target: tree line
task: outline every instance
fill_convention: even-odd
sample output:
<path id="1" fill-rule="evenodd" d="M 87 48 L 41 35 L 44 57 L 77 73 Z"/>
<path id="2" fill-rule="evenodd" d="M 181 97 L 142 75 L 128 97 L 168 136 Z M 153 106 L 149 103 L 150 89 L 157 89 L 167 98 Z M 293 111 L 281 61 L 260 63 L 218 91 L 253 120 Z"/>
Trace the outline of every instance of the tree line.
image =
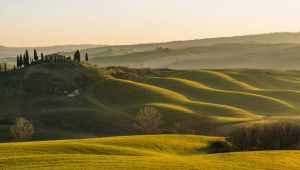
<path id="1" fill-rule="evenodd" d="M 34 64 L 41 63 L 59 63 L 64 62 L 67 60 L 71 60 L 71 58 L 70 57 L 66 58 L 65 56 L 55 53 L 55 54 L 44 55 L 42 52 L 39 57 L 36 49 L 34 49 L 34 55 L 32 59 L 29 55 L 29 53 L 27 49 L 23 55 L 21 54 L 17 56 L 16 63 L 16 68 L 20 68 L 29 66 Z M 80 62 L 81 60 L 81 55 L 79 50 L 77 50 L 74 55 L 73 60 L 74 61 Z M 85 61 L 89 61 L 89 57 L 87 53 L 85 53 Z"/>
<path id="2" fill-rule="evenodd" d="M 33 57 L 30 57 L 28 50 L 26 49 L 24 54 L 17 55 L 16 60 L 16 64 L 11 67 L 12 66 L 9 67 L 7 63 L 0 64 L 0 72 L 13 70 L 20 69 L 24 67 L 28 67 L 28 66 L 40 63 L 63 63 L 70 59 L 71 62 L 71 57 L 66 57 L 63 55 L 57 54 L 57 53 L 46 55 L 45 56 L 42 52 L 39 56 L 36 49 L 34 49 L 34 52 Z M 73 60 L 74 61 L 81 63 L 80 62 L 82 57 L 79 50 L 78 50 L 74 53 Z M 84 59 L 87 63 L 89 61 L 89 57 L 88 53 L 85 53 Z"/>

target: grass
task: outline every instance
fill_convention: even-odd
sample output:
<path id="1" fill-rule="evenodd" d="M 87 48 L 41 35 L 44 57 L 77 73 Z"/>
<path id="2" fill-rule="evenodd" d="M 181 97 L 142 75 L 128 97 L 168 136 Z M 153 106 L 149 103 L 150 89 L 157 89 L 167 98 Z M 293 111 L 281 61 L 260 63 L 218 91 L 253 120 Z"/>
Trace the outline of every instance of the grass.
<path id="1" fill-rule="evenodd" d="M 0 103 L 0 123 L 4 122 L 1 129 L 1 142 L 11 138 L 8 133 L 9 125 L 17 116 L 24 116 L 34 124 L 37 131 L 34 140 L 47 139 L 65 139 L 71 136 L 76 138 L 76 132 L 80 138 L 86 133 L 96 136 L 103 135 L 122 135 L 135 133 L 132 124 L 139 109 L 145 106 L 155 106 L 161 114 L 165 123 L 163 128 L 167 131 L 173 128 L 174 124 L 182 122 L 192 114 L 207 114 L 216 118 L 225 125 L 245 123 L 271 116 L 276 117 L 284 117 L 299 116 L 300 106 L 300 71 L 236 69 L 214 70 L 168 70 L 164 69 L 150 70 L 129 69 L 125 68 L 99 68 L 87 63 L 78 64 L 74 63 L 66 63 L 64 64 L 42 64 L 33 66 L 13 72 L 0 74 L 0 97 L 7 101 Z M 76 79 L 76 75 L 88 75 L 94 80 L 85 88 L 80 88 Z M 135 80 L 115 78 L 116 73 L 128 75 L 139 78 Z M 80 90 L 80 95 L 73 98 L 67 97 L 65 92 L 69 93 L 75 90 Z M 47 135 L 49 131 L 58 131 L 57 136 Z"/>
<path id="2" fill-rule="evenodd" d="M 174 78 L 150 78 L 145 82 L 149 84 L 155 85 L 169 89 L 181 94 L 185 94 L 187 96 L 191 99 L 210 103 L 214 103 L 231 106 L 247 110 L 258 115 L 263 115 L 270 114 L 274 115 L 279 114 L 284 111 L 293 110 L 293 106 L 282 100 L 262 95 L 255 94 L 247 92 L 240 92 L 224 90 L 209 88 L 199 83 L 192 81 L 184 79 Z M 230 98 L 230 100 L 225 100 L 225 98 Z M 266 107 L 259 107 L 263 105 Z"/>
<path id="3" fill-rule="evenodd" d="M 199 101 L 195 101 L 188 99 L 183 95 L 175 92 L 171 90 L 156 86 L 124 80 L 114 79 L 107 79 L 97 83 L 91 91 L 90 95 L 101 103 L 101 106 L 104 105 L 110 108 L 114 108 L 116 112 L 122 112 L 133 113 L 138 111 L 138 109 L 146 105 L 154 105 L 165 110 L 163 113 L 174 113 L 174 111 L 180 112 L 183 108 L 187 108 L 184 110 L 193 110 L 192 113 L 199 113 L 198 111 L 212 115 L 220 116 L 239 117 L 246 117 L 251 116 L 251 113 L 241 109 L 230 106 Z M 173 104 L 177 105 L 177 107 L 165 107 Z"/>
<path id="4" fill-rule="evenodd" d="M 299 169 L 300 165 L 299 161 L 300 151 L 271 151 L 249 152 L 241 152 L 217 154 L 208 154 L 213 150 L 209 145 L 210 142 L 224 139 L 217 137 L 212 137 L 185 135 L 151 135 L 147 136 L 130 136 L 116 137 L 73 140 L 47 141 L 43 142 L 30 142 L 6 143 L 0 144 L 0 159 L 1 169 L 284 169 Z"/>
<path id="5" fill-rule="evenodd" d="M 284 115 L 289 116 L 298 114 L 299 103 L 297 102 L 300 98 L 299 91 L 289 89 L 290 81 L 294 79 L 296 73 L 285 71 L 287 87 L 286 90 L 281 83 L 277 89 L 265 89 L 261 86 L 257 87 L 234 76 L 234 72 L 238 72 L 240 70 L 195 70 L 193 71 L 180 71 L 168 77 L 151 77 L 145 78 L 143 82 L 135 82 L 127 80 L 111 79 L 104 80 L 95 85 L 91 91 L 90 95 L 102 105 L 108 108 L 113 108 L 120 112 L 130 113 L 137 112 L 138 109 L 146 105 L 151 105 L 159 108 L 160 111 L 169 116 L 172 115 L 176 117 L 180 114 L 190 114 L 205 113 L 215 116 L 221 120 L 230 120 L 227 118 L 232 118 L 233 122 L 239 118 L 255 119 L 261 116 L 280 116 Z M 262 77 L 258 77 L 267 84 L 271 84 L 276 81 L 265 81 L 271 78 L 278 79 L 278 75 L 272 72 Z M 249 76 L 253 70 L 249 70 L 248 72 Z M 243 70 L 244 74 L 247 73 L 247 70 Z M 255 71 L 252 76 L 256 76 Z M 257 72 L 260 74 L 263 70 Z M 277 80 L 283 83 L 285 81 Z"/>

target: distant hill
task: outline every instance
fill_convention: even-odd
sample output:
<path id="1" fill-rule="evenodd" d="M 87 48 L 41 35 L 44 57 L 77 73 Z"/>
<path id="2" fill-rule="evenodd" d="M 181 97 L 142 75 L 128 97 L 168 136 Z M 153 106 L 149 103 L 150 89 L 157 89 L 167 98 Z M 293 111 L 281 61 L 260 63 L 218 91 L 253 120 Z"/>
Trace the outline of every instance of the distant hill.
<path id="1" fill-rule="evenodd" d="M 36 49 L 39 53 L 43 52 L 45 54 L 61 52 L 66 51 L 64 52 L 73 51 L 78 49 L 80 50 L 90 48 L 100 47 L 102 45 L 94 45 L 85 44 L 81 45 L 62 45 L 54 46 L 36 47 L 9 47 L 1 46 L 0 44 L 0 58 L 7 57 L 14 57 L 18 55 L 19 54 L 23 54 L 26 49 L 28 49 L 31 55 L 33 55 L 33 50 Z"/>
<path id="2" fill-rule="evenodd" d="M 137 68 L 144 67 L 159 68 L 188 69 L 211 69 L 234 68 L 257 68 L 264 69 L 268 68 L 275 69 L 300 69 L 300 44 L 263 44 L 259 43 L 243 44 L 233 43 L 235 44 L 220 44 L 209 46 L 201 46 L 181 49 L 159 50 L 154 50 L 120 55 L 92 58 L 90 61 L 101 66 L 119 65 L 124 66 L 128 66 Z"/>
<path id="3" fill-rule="evenodd" d="M 76 49 L 80 49 L 82 54 L 87 52 L 92 63 L 102 66 L 110 66 L 117 65 L 135 67 L 153 67 L 151 68 L 165 67 L 177 69 L 221 68 L 253 68 L 296 69 L 300 68 L 300 57 L 299 53 L 300 33 L 276 33 L 227 37 L 214 38 L 179 41 L 143 44 L 107 46 L 95 45 L 70 45 L 64 46 L 42 47 L 37 48 L 38 52 L 50 53 L 59 52 L 71 57 Z M 16 48 L 0 47 L 0 58 L 2 58 L 2 62 L 15 63 L 15 58 L 11 59 L 7 58 L 24 52 L 25 48 Z M 33 51 L 32 47 L 28 48 L 31 54 Z M 161 48 L 166 49 L 170 50 L 161 50 Z M 155 50 L 159 47 L 159 50 Z"/>
<path id="4" fill-rule="evenodd" d="M 268 34 L 248 35 L 243 36 L 225 37 L 215 38 L 199 39 L 193 40 L 177 41 L 169 42 L 155 43 L 143 44 L 125 45 L 107 46 L 96 48 L 89 49 L 85 50 L 82 50 L 82 52 L 88 52 L 91 58 L 97 57 L 110 56 L 133 53 L 138 52 L 151 51 L 158 47 L 162 47 L 166 48 L 177 49 L 189 48 L 203 46 L 209 46 L 219 44 L 229 44 L 236 43 L 249 44 L 254 43 L 271 44 L 290 43 L 294 44 L 296 43 L 300 43 L 300 32 L 295 33 L 291 33 L 285 32 L 287 33 L 272 33 Z"/>

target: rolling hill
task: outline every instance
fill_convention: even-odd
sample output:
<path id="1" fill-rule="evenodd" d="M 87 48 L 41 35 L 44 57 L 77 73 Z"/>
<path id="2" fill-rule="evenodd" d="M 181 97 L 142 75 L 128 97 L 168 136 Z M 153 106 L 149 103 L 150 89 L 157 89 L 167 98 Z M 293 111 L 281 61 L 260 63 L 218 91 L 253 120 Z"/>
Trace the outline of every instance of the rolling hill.
<path id="1" fill-rule="evenodd" d="M 158 69 L 131 69 L 124 67 L 112 67 L 100 68 L 87 63 L 79 64 L 72 62 L 57 64 L 38 64 L 15 71 L 0 73 L 0 99 L 6 102 L 0 102 L 0 120 L 1 142 L 13 139 L 9 133 L 9 127 L 17 116 L 23 116 L 32 121 L 35 127 L 35 133 L 34 140 L 50 139 L 81 138 L 112 135 L 137 134 L 133 127 L 134 119 L 139 109 L 145 106 L 155 106 L 162 114 L 164 123 L 162 130 L 168 132 L 173 128 L 174 124 L 185 120 L 192 114 L 207 114 L 218 119 L 223 130 L 225 126 L 272 118 L 278 118 L 295 119 L 299 117 L 300 105 L 300 71 L 242 69 L 206 70 L 180 70 Z"/>
<path id="2" fill-rule="evenodd" d="M 199 46 L 190 48 L 178 49 L 152 50 L 143 52 L 139 52 L 127 54 L 111 56 L 102 56 L 91 59 L 92 62 L 101 66 L 108 66 L 113 65 L 128 66 L 138 68 L 142 67 L 147 68 L 161 68 L 184 69 L 211 69 L 240 68 L 265 69 L 284 69 L 291 70 L 300 68 L 300 44 L 262 44 L 258 43 L 244 44 L 234 44 L 220 44 L 209 46 Z"/>
<path id="3" fill-rule="evenodd" d="M 247 44 L 251 43 L 270 44 L 280 44 L 284 43 L 289 44 L 296 44 L 300 42 L 300 32 L 294 33 L 285 32 L 281 33 L 273 33 L 267 34 L 247 35 L 243 36 L 225 37 L 214 38 L 200 39 L 180 41 L 165 42 L 157 43 L 142 44 L 124 45 L 113 45 L 96 48 L 82 50 L 82 52 L 88 52 L 92 58 L 96 57 L 111 56 L 130 53 L 150 51 L 155 49 L 158 47 L 168 48 L 175 49 L 183 49 L 196 47 L 203 46 L 211 46 L 219 44 Z"/>
<path id="4" fill-rule="evenodd" d="M 249 152 L 240 152 L 212 154 L 214 148 L 210 147 L 209 143 L 215 141 L 224 139 L 217 137 L 194 136 L 188 135 L 154 135 L 150 136 L 130 136 L 76 140 L 66 140 L 54 141 L 34 142 L 6 143 L 0 144 L 0 160 L 1 168 L 6 169 L 225 169 L 300 169 L 299 161 L 300 151 L 271 151 Z"/>

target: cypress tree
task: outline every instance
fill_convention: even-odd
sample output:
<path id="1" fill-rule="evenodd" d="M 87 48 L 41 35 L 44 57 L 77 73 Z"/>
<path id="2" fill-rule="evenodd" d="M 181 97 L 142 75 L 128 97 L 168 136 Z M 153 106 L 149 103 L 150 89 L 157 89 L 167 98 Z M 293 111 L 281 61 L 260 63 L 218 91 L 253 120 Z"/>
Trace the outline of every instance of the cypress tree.
<path id="1" fill-rule="evenodd" d="M 8 64 L 4 63 L 4 71 L 7 71 L 7 65 Z"/>
<path id="2" fill-rule="evenodd" d="M 37 61 L 38 61 L 38 55 L 36 49 L 34 49 L 34 60 Z"/>
<path id="3" fill-rule="evenodd" d="M 23 57 L 23 63 L 22 63 L 24 67 L 27 66 L 27 61 L 26 63 L 27 59 L 26 54 L 24 54 Z"/>
<path id="4" fill-rule="evenodd" d="M 79 50 L 77 50 L 74 55 L 74 60 L 80 62 L 81 58 Z"/>
<path id="5" fill-rule="evenodd" d="M 25 60 L 24 65 L 27 66 L 30 64 L 29 61 L 29 57 L 30 59 L 28 51 L 26 48 L 25 54 L 25 58 L 24 62 Z"/>
<path id="6" fill-rule="evenodd" d="M 18 69 L 19 67 L 19 62 L 20 64 L 19 57 L 20 56 L 17 56 L 16 62 Z"/>
<path id="7" fill-rule="evenodd" d="M 23 63 L 22 63 L 24 67 L 27 66 L 27 62 L 25 61 L 27 61 L 26 54 L 24 54 L 23 57 Z"/>
<path id="8" fill-rule="evenodd" d="M 21 57 L 23 56 L 19 55 L 18 58 L 18 67 L 21 68 L 22 62 Z"/>
<path id="9" fill-rule="evenodd" d="M 25 55 L 25 56 L 29 58 L 29 54 L 27 49 L 26 48 Z"/>
<path id="10" fill-rule="evenodd" d="M 41 53 L 41 60 L 44 61 L 44 55 L 45 54 Z"/>
<path id="11" fill-rule="evenodd" d="M 23 60 L 22 55 L 20 55 L 19 60 L 20 64 L 19 62 L 19 67 L 21 68 L 23 64 Z"/>
<path id="12" fill-rule="evenodd" d="M 89 60 L 88 55 L 88 53 L 86 53 L 85 56 L 85 60 L 88 61 Z"/>

